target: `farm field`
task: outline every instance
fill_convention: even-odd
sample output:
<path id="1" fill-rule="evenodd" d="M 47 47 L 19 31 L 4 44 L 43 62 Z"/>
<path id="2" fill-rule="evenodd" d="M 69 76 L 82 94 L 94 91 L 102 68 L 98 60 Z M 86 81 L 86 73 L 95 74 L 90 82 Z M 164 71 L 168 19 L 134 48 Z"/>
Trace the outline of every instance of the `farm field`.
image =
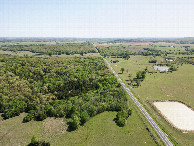
<path id="1" fill-rule="evenodd" d="M 177 71 L 170 73 L 171 72 L 163 73 L 159 73 L 159 71 L 156 72 L 158 73 L 147 73 L 147 75 L 144 81 L 142 82 L 140 87 L 131 89 L 137 94 L 138 98 L 142 97 L 141 98 L 141 101 L 146 103 L 147 100 L 179 100 L 183 102 L 192 107 L 194 107 L 194 96 L 193 92 L 194 82 L 194 66 L 189 64 L 185 64 L 181 66 L 180 65 Z M 137 72 L 143 70 L 147 67 L 148 71 L 154 71 L 152 64 L 148 64 L 149 57 L 136 56 L 132 56 L 129 60 L 118 59 L 120 63 L 111 63 L 111 65 L 127 85 L 129 83 L 128 79 L 128 74 L 132 74 L 132 77 L 135 77 L 136 73 Z M 122 75 L 120 70 L 122 67 L 126 69 L 125 70 Z M 106 60 L 111 60 L 111 57 Z"/>
<path id="2" fill-rule="evenodd" d="M 158 110 L 154 107 L 152 103 L 153 101 L 168 100 L 173 100 L 182 102 L 186 104 L 192 108 L 194 108 L 194 93 L 193 89 L 194 85 L 194 66 L 191 64 L 182 64 L 184 65 L 178 64 L 178 71 L 160 73 L 159 71 L 155 71 L 153 67 L 155 63 L 149 63 L 149 61 L 153 59 L 153 56 L 145 56 L 139 55 L 137 56 L 131 55 L 128 60 L 121 58 L 108 56 L 106 58 L 109 62 L 113 68 L 118 74 L 125 84 L 132 90 L 134 94 L 144 106 L 151 114 L 154 119 L 164 131 L 168 134 L 172 136 L 177 143 L 181 145 L 186 144 L 191 145 L 194 141 L 193 142 L 194 136 L 194 132 L 184 132 L 174 128 L 159 114 Z M 145 70 L 146 68 L 148 71 L 145 78 L 141 83 L 139 87 L 136 86 L 132 87 L 128 76 L 131 74 L 132 79 L 136 77 L 136 72 Z M 154 59 L 160 64 L 166 60 L 161 56 L 157 56 Z M 125 68 L 122 74 L 121 68 Z M 119 61 L 116 63 L 112 61 L 114 61 Z M 173 56 L 177 57 L 174 53 Z M 189 55 L 184 55 L 187 56 Z"/>

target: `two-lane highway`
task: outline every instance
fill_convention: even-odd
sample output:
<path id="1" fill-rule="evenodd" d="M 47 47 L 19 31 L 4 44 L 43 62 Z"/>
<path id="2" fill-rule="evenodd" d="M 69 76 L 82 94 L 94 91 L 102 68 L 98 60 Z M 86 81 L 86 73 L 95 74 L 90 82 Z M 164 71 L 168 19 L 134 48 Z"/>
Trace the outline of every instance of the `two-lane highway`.
<path id="1" fill-rule="evenodd" d="M 163 141 L 167 146 L 173 146 L 173 145 L 167 137 L 163 132 L 154 121 L 143 107 L 140 103 L 134 96 L 131 92 L 119 77 L 113 69 L 107 60 L 101 56 L 97 49 L 96 49 L 99 54 L 105 61 L 111 70 L 119 81 L 130 96 L 138 107 L 143 114 L 155 130 Z"/>

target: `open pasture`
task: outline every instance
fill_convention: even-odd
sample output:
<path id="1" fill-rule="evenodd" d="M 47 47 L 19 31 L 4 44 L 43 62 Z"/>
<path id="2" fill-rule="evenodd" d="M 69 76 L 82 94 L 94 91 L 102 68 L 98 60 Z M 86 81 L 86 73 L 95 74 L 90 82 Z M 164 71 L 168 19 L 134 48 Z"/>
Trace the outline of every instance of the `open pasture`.
<path id="1" fill-rule="evenodd" d="M 137 55 L 139 56 L 130 55 L 130 59 L 126 60 L 122 58 L 117 58 L 107 57 L 107 59 L 110 63 L 114 70 L 118 73 L 120 77 L 127 86 L 132 90 L 135 95 L 144 106 L 149 112 L 162 129 L 169 135 L 173 137 L 175 141 L 181 145 L 186 145 L 184 144 L 190 145 L 194 143 L 193 138 L 194 140 L 194 134 L 192 131 L 184 133 L 180 130 L 172 126 L 158 111 L 155 106 L 152 105 L 152 102 L 157 101 L 169 100 L 178 101 L 182 102 L 188 105 L 189 107 L 194 108 L 194 89 L 193 91 L 194 83 L 194 66 L 191 64 L 183 63 L 178 65 L 178 70 L 172 72 L 160 73 L 159 71 L 155 71 L 153 67 L 155 63 L 149 63 L 149 60 L 155 59 L 158 63 L 165 62 L 164 56 L 147 56 Z M 142 84 L 138 87 L 133 87 L 129 84 L 131 83 L 130 78 L 135 78 L 137 72 L 145 69 L 147 67 L 148 71 L 146 74 L 145 80 L 140 83 Z M 166 54 L 175 58 L 182 56 L 173 52 L 173 54 Z M 113 63 L 112 60 L 118 60 L 118 63 Z M 186 55 L 185 53 L 184 57 L 190 57 L 193 55 Z M 122 74 L 121 68 L 125 68 Z M 165 46 L 163 50 L 165 53 Z M 171 63 L 176 63 L 175 61 Z M 131 74 L 130 76 L 129 78 L 129 74 Z"/>
<path id="2" fill-rule="evenodd" d="M 19 116 L 9 119 L 5 121 L 0 121 L 1 126 L 0 127 L 0 145 L 26 145 L 31 142 L 29 141 L 33 135 L 37 135 L 40 140 L 44 140 L 49 142 L 53 145 L 107 145 L 111 146 L 116 145 L 140 145 L 138 144 L 145 145 L 156 145 L 154 141 L 147 130 L 145 126 L 141 120 L 135 111 L 130 118 L 129 118 L 125 127 L 118 127 L 113 120 L 115 119 L 116 112 L 105 112 L 98 115 L 89 120 L 84 126 L 77 130 L 72 132 L 67 132 L 67 126 L 66 121 L 61 118 L 48 118 L 43 121 L 32 121 L 28 123 L 22 123 L 23 118 L 26 114 L 23 113 Z"/>

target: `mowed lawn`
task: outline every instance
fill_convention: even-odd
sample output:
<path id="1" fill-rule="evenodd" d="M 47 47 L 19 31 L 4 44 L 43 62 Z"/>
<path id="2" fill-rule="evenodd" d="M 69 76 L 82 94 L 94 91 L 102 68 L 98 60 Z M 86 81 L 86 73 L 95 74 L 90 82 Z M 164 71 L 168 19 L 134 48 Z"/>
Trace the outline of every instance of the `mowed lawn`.
<path id="1" fill-rule="evenodd" d="M 137 71 L 141 71 L 147 67 L 149 71 L 153 71 L 153 64 L 148 63 L 150 57 L 140 56 L 131 56 L 130 60 L 118 59 L 120 63 L 110 63 L 117 73 L 121 73 L 120 69 L 123 67 L 125 70 L 123 74 L 119 74 L 120 77 L 125 83 L 134 93 L 135 95 L 145 107 L 151 114 L 154 119 L 159 123 L 161 128 L 170 135 L 171 135 L 176 142 L 182 145 L 194 145 L 194 132 L 185 132 L 178 130 L 174 128 L 159 114 L 157 110 L 152 104 L 153 101 L 158 100 L 175 100 L 183 102 L 194 109 L 194 65 L 189 64 L 185 64 L 179 66 L 178 70 L 171 73 L 152 73 L 154 74 L 147 73 L 144 81 L 142 82 L 140 87 L 136 88 L 132 88 L 127 84 L 129 83 L 128 79 L 128 75 L 130 72 L 134 78 Z M 109 61 L 114 59 L 108 58 Z M 157 58 L 157 60 L 159 59 L 161 58 Z"/>
<path id="2" fill-rule="evenodd" d="M 105 112 L 98 115 L 89 120 L 86 124 L 75 131 L 67 132 L 67 126 L 62 118 L 53 119 L 55 118 L 48 118 L 43 121 L 33 121 L 26 123 L 22 123 L 22 120 L 25 115 L 24 113 L 19 116 L 3 121 L 2 119 L 0 122 L 0 145 L 27 145 L 30 141 L 30 140 L 33 135 L 37 135 L 39 138 L 39 140 L 45 140 L 51 143 L 51 145 L 108 145 L 112 146 L 117 145 L 156 145 L 153 139 L 150 135 L 145 126 L 141 120 L 138 116 L 136 112 L 133 112 L 131 116 L 128 119 L 126 127 L 118 127 L 113 120 L 116 116 L 116 112 Z"/>

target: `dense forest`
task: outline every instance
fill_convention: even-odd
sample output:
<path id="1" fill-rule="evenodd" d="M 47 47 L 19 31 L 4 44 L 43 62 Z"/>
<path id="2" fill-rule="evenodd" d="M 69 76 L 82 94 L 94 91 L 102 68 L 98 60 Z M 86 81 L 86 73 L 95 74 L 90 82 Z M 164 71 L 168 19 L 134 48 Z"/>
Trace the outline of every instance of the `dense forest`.
<path id="1" fill-rule="evenodd" d="M 76 129 L 81 125 L 85 123 L 89 118 L 105 111 L 120 111 L 117 116 L 116 121 L 118 125 L 124 126 L 127 118 L 131 113 L 128 104 L 126 94 L 122 88 L 121 85 L 107 67 L 102 58 L 98 57 L 86 57 L 55 58 L 53 57 L 47 59 L 39 58 L 22 57 L 1 55 L 0 66 L 0 111 L 5 119 L 20 115 L 23 111 L 29 113 L 22 121 L 27 122 L 31 120 L 42 120 L 48 117 L 65 117 L 71 119 L 70 126 L 72 129 Z"/>

